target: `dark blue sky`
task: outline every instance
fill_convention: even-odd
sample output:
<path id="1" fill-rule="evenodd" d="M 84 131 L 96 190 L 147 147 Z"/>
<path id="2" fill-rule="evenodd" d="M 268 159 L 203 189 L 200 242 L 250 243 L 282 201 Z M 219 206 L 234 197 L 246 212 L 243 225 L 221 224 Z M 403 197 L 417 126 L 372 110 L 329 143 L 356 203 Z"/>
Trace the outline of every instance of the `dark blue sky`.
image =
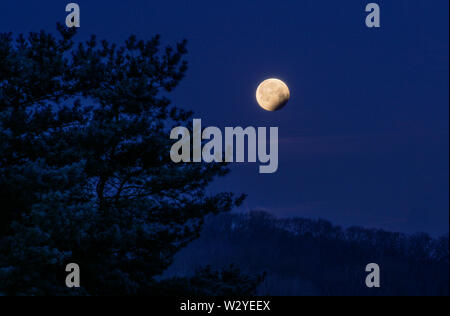
<path id="1" fill-rule="evenodd" d="M 412 0 L 378 1 L 382 9 L 382 29 L 366 29 L 364 7 L 369 1 L 356 0 L 250 1 L 136 1 L 80 0 L 81 12 L 81 27 L 78 38 L 85 39 L 91 34 L 116 42 L 123 40 L 133 33 L 145 39 L 159 32 L 167 45 L 187 37 L 189 41 L 189 56 L 190 68 L 187 76 L 172 98 L 175 104 L 194 111 L 206 126 L 278 126 L 280 135 L 280 170 L 274 175 L 259 175 L 257 164 L 236 166 L 230 176 L 215 183 L 214 189 L 225 189 L 250 194 L 242 209 L 264 209 L 281 216 L 321 217 L 343 225 L 363 225 L 407 232 L 426 231 L 435 234 L 448 232 L 449 224 L 449 15 L 449 0 Z M 22 1 L 0 1 L 0 32 L 9 31 L 16 33 L 41 30 L 54 30 L 56 21 L 65 21 L 65 6 L 69 1 Z M 292 98 L 287 107 L 276 113 L 265 112 L 257 106 L 254 95 L 257 84 L 268 77 L 279 77 L 290 86 Z"/>

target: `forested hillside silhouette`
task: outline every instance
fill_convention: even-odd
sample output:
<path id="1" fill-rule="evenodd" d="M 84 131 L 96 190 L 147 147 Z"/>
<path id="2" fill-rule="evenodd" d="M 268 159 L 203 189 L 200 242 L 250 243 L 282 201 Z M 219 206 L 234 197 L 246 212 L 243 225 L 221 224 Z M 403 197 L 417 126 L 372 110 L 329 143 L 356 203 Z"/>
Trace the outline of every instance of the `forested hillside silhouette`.
<path id="1" fill-rule="evenodd" d="M 257 211 L 249 213 L 225 214 L 207 219 L 200 238 L 191 244 L 177 255 L 175 262 L 165 275 L 190 275 L 197 267 L 208 264 L 215 268 L 235 264 L 250 273 L 266 273 L 265 281 L 258 287 L 258 294 L 265 295 L 449 295 L 449 235 L 435 239 L 424 233 L 408 235 L 380 230 L 355 227 L 344 229 L 323 220 L 314 220 L 299 218 L 281 219 L 264 212 Z M 365 285 L 366 274 L 365 269 L 367 264 L 372 262 L 381 265 L 381 289 L 368 289 Z"/>

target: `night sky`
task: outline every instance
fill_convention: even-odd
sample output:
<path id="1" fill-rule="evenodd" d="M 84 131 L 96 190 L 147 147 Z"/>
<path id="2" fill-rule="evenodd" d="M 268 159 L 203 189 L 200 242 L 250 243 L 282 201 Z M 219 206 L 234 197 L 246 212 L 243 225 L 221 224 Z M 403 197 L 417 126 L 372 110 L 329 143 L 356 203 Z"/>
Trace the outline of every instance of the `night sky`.
<path id="1" fill-rule="evenodd" d="M 378 1 L 382 11 L 381 29 L 368 29 L 365 25 L 365 5 L 371 1 L 324 1 L 318 0 L 286 1 L 249 0 L 229 1 L 134 1 L 78 0 L 81 7 L 81 27 L 77 39 L 84 40 L 91 34 L 119 43 L 133 33 L 144 40 L 161 33 L 164 44 L 171 44 L 184 38 L 188 39 L 190 70 L 172 97 L 174 105 L 193 110 L 204 126 L 255 126 L 279 126 L 280 146 L 278 173 L 270 175 L 257 173 L 259 164 L 234 165 L 230 176 L 215 182 L 211 190 L 229 190 L 250 195 L 240 210 L 266 210 L 279 216 L 297 216 L 326 219 L 344 226 L 359 225 L 406 232 L 426 231 L 434 235 L 449 232 L 449 61 L 448 0 L 412 0 Z M 54 31 L 56 22 L 64 22 L 66 1 L 21 1 L 0 1 L 0 31 L 17 33 L 42 30 Z M 282 111 L 271 113 L 263 111 L 255 102 L 255 91 L 259 83 L 270 76 L 286 81 L 291 91 L 291 101 Z"/>

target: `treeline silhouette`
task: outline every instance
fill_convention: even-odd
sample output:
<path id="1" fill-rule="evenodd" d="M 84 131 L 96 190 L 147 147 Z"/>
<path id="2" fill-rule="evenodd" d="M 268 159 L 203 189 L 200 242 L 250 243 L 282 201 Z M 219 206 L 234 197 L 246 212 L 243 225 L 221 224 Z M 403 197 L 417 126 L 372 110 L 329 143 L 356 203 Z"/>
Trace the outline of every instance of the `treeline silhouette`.
<path id="1" fill-rule="evenodd" d="M 173 265 L 166 271 L 165 276 L 188 275 L 206 264 L 216 268 L 235 264 L 248 273 L 265 274 L 265 279 L 256 292 L 261 295 L 449 295 L 449 235 L 433 238 L 424 233 L 408 235 L 380 230 L 355 227 L 345 229 L 332 225 L 329 221 L 298 218 L 281 219 L 260 211 L 246 213 L 224 214 L 207 219 L 200 238 L 192 243 L 178 254 Z M 381 273 L 381 289 L 368 289 L 365 284 L 366 275 L 365 268 L 368 263 L 376 263 L 380 265 Z"/>

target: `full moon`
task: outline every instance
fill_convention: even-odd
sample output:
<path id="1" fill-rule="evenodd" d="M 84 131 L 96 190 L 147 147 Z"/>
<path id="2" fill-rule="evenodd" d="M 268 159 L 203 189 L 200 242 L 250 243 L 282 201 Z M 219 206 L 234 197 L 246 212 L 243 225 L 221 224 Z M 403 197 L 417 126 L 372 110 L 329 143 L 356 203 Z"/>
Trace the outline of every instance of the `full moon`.
<path id="1" fill-rule="evenodd" d="M 288 103 L 290 96 L 290 92 L 288 86 L 282 81 L 278 79 L 267 79 L 261 83 L 257 89 L 256 94 L 256 98 L 259 105 L 264 109 L 268 111 L 276 111 L 281 109 Z"/>

